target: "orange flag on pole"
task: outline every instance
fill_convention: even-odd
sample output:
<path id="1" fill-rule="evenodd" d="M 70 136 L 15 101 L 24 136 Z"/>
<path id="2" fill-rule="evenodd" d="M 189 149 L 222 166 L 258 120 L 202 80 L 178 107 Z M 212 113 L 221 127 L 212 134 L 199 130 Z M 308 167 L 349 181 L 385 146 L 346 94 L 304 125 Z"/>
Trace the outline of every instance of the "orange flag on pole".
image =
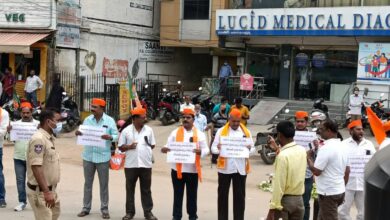
<path id="1" fill-rule="evenodd" d="M 382 122 L 372 110 L 370 107 L 367 107 L 366 110 L 368 118 L 369 123 L 378 144 L 380 145 L 384 139 L 385 139 L 386 135 L 384 131 Z"/>

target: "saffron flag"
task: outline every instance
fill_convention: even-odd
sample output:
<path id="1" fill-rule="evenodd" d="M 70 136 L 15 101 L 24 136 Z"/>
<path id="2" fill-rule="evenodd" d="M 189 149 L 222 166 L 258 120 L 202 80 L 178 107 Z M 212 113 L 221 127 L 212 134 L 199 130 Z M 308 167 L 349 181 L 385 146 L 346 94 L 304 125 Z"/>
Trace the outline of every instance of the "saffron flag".
<path id="1" fill-rule="evenodd" d="M 367 107 L 366 110 L 368 118 L 370 125 L 371 128 L 378 144 L 380 145 L 384 139 L 385 139 L 386 135 L 384 131 L 382 122 L 372 110 L 370 107 Z"/>

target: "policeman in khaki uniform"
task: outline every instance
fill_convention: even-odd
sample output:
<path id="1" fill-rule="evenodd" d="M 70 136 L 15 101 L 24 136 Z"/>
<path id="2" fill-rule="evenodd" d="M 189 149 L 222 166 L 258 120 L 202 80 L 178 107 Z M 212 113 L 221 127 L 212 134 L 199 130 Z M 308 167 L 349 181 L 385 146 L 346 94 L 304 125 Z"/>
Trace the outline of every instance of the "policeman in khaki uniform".
<path id="1" fill-rule="evenodd" d="M 43 111 L 40 116 L 40 128 L 31 138 L 27 151 L 27 193 L 29 202 L 33 210 L 36 220 L 57 220 L 60 214 L 60 204 L 56 189 L 58 183 L 60 179 L 60 170 L 59 155 L 57 150 L 54 145 L 54 138 L 53 134 L 57 133 L 62 130 L 62 125 L 59 121 L 61 117 L 57 110 L 48 109 Z"/>

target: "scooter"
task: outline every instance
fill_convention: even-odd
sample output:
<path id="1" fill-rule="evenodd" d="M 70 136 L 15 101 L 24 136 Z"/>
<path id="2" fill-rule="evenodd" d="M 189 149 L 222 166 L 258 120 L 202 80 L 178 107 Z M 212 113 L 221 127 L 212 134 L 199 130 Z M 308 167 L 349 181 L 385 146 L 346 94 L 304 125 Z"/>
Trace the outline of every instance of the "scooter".
<path id="1" fill-rule="evenodd" d="M 163 98 L 161 100 L 158 105 L 158 111 L 159 115 L 158 119 L 161 121 L 164 126 L 169 124 L 171 120 L 175 120 L 177 123 L 180 119 L 180 103 L 179 101 L 180 99 L 178 94 L 172 94 L 169 92 L 164 88 L 163 91 L 165 94 Z"/>
<path id="2" fill-rule="evenodd" d="M 68 96 L 66 92 L 63 92 L 62 95 L 61 110 L 61 114 L 63 126 L 62 132 L 70 132 L 74 130 L 78 126 L 81 124 L 80 113 L 77 104 L 72 100 L 70 96 Z"/>

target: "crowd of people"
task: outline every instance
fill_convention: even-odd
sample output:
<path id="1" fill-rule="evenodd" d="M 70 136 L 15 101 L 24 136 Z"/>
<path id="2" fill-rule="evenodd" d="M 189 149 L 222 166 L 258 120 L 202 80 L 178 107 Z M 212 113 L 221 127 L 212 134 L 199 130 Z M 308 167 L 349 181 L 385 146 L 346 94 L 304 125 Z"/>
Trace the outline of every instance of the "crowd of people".
<path id="1" fill-rule="evenodd" d="M 363 177 L 364 166 L 375 152 L 373 144 L 365 138 L 362 125 L 360 120 L 354 120 L 348 126 L 350 137 L 342 141 L 338 136 L 338 124 L 328 118 L 317 124 L 317 135 L 313 135 L 306 146 L 298 144 L 296 138 L 296 132 L 311 132 L 308 112 L 298 111 L 295 115 L 295 124 L 289 121 L 282 121 L 276 125 L 277 139 L 269 138 L 269 144 L 277 154 L 275 162 L 275 175 L 272 182 L 273 190 L 267 220 L 282 219 L 310 220 L 310 201 L 314 181 L 317 187 L 319 212 L 314 211 L 314 219 L 326 220 L 349 219 L 351 206 L 354 202 L 358 211 L 357 219 L 364 219 L 364 200 Z M 198 183 L 202 181 L 202 170 L 201 159 L 212 153 L 212 162 L 216 164 L 218 171 L 218 220 L 227 220 L 229 215 L 229 192 L 231 184 L 233 191 L 233 220 L 245 220 L 246 178 L 251 169 L 249 157 L 221 157 L 221 151 L 226 143 L 225 138 L 238 139 L 243 138 L 242 147 L 246 149 L 249 155 L 255 152 L 252 134 L 246 126 L 250 114 L 248 108 L 242 104 L 242 98 L 237 98 L 231 107 L 224 98 L 213 110 L 212 125 L 208 124 L 205 116 L 201 114 L 201 107 L 190 103 L 190 99 L 181 107 L 182 118 L 181 125 L 170 133 L 165 144 L 160 151 L 165 154 L 170 152 L 173 143 L 193 143 L 195 159 L 193 163 L 171 163 L 171 174 L 173 194 L 172 220 L 179 220 L 183 218 L 183 199 L 186 192 L 186 211 L 190 220 L 198 219 L 197 204 Z M 106 101 L 94 97 L 91 103 L 91 115 L 84 120 L 83 125 L 99 128 L 105 128 L 105 134 L 99 137 L 105 141 L 105 146 L 84 146 L 83 155 L 84 193 L 81 210 L 76 216 L 83 217 L 90 214 L 92 203 L 92 187 L 96 171 L 100 187 L 101 215 L 102 219 L 110 219 L 108 185 L 112 143 L 117 142 L 118 149 L 125 155 L 124 170 L 126 181 L 126 200 L 124 220 L 134 219 L 136 213 L 135 206 L 135 189 L 137 181 L 140 180 L 142 206 L 145 219 L 152 220 L 158 219 L 153 212 L 153 202 L 151 186 L 153 159 L 153 151 L 157 145 L 153 129 L 146 124 L 146 110 L 140 107 L 134 108 L 129 119 L 118 128 L 113 118 L 105 113 Z M 14 211 L 22 211 L 26 206 L 28 200 L 37 220 L 58 219 L 60 214 L 60 203 L 56 188 L 60 178 L 60 160 L 54 137 L 61 129 L 60 114 L 57 109 L 48 108 L 42 111 L 39 122 L 32 118 L 32 104 L 26 102 L 21 104 L 22 122 L 33 124 L 39 128 L 29 141 L 15 141 L 15 149 L 14 158 L 19 202 Z M 4 135 L 12 130 L 7 112 L 0 108 L 0 140 L 4 139 Z M 0 166 L 0 207 L 6 207 L 4 181 L 4 177 Z M 210 130 L 212 134 L 211 143 L 208 143 L 205 132 Z M 390 135 L 390 123 L 383 126 Z M 84 135 L 81 129 L 74 132 L 78 136 Z"/>

